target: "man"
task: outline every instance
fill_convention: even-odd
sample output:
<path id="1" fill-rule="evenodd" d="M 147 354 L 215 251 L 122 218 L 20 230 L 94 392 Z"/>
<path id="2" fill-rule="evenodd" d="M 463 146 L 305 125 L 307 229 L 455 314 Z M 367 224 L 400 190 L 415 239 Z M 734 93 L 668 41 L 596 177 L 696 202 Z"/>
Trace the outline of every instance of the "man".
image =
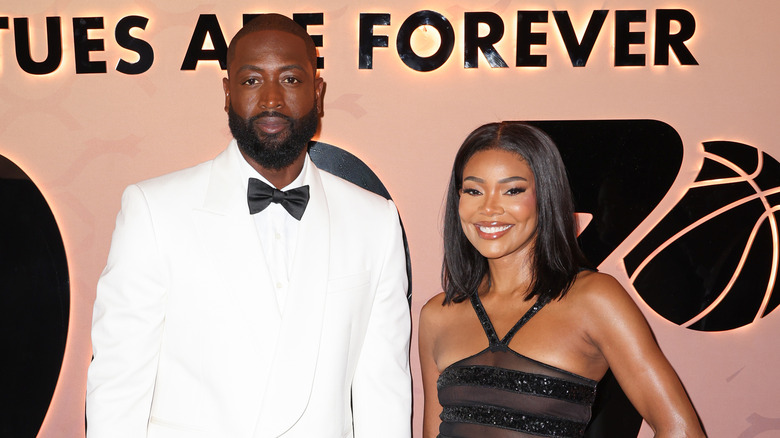
<path id="1" fill-rule="evenodd" d="M 87 432 L 89 437 L 406 437 L 410 436 L 409 313 L 406 297 L 405 261 L 398 217 L 393 203 L 315 168 L 305 149 L 317 128 L 322 106 L 323 81 L 316 73 L 316 51 L 312 40 L 299 25 L 280 15 L 266 14 L 251 21 L 232 39 L 228 51 L 228 77 L 222 81 L 229 124 L 235 140 L 215 160 L 129 187 L 124 194 L 107 264 L 98 285 L 92 330 L 94 358 L 89 371 L 87 403 Z"/>

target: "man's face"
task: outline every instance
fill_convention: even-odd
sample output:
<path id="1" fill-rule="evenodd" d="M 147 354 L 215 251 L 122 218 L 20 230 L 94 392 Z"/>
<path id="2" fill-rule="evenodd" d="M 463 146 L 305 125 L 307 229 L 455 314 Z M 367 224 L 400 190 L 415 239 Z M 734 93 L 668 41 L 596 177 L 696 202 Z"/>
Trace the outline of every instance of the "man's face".
<path id="1" fill-rule="evenodd" d="M 259 31 L 247 35 L 237 41 L 234 57 L 229 66 L 228 78 L 223 79 L 223 87 L 226 95 L 225 108 L 229 115 L 229 125 L 243 152 L 264 167 L 278 170 L 289 166 L 303 151 L 316 130 L 319 119 L 323 81 L 315 73 L 303 41 L 297 36 L 282 31 Z"/>

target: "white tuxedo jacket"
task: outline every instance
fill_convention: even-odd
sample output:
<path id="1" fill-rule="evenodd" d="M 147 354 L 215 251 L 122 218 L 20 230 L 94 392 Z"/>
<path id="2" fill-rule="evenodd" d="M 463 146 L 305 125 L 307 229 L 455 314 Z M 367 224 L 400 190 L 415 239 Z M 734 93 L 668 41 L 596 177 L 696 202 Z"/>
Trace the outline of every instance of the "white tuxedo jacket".
<path id="1" fill-rule="evenodd" d="M 89 370 L 87 394 L 87 433 L 89 438 L 144 437 L 154 438 L 195 437 L 410 437 L 411 389 L 408 359 L 410 328 L 404 253 L 395 204 L 310 165 L 303 182 L 310 186 L 310 201 L 301 220 L 284 313 L 279 312 L 259 239 L 247 206 L 246 193 L 236 163 L 242 158 L 234 140 L 226 150 L 210 162 L 128 187 L 124 192 L 106 268 L 98 283 L 92 330 L 94 359 Z"/>

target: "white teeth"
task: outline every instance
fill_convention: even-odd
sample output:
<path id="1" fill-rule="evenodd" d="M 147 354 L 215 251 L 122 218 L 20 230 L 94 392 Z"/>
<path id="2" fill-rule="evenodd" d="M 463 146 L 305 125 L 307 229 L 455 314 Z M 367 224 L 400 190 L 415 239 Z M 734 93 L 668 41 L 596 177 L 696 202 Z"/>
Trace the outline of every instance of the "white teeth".
<path id="1" fill-rule="evenodd" d="M 507 225 L 503 226 L 492 226 L 488 227 L 482 226 L 477 226 L 480 231 L 487 234 L 492 234 L 504 231 L 510 228 L 512 226 L 510 225 Z"/>

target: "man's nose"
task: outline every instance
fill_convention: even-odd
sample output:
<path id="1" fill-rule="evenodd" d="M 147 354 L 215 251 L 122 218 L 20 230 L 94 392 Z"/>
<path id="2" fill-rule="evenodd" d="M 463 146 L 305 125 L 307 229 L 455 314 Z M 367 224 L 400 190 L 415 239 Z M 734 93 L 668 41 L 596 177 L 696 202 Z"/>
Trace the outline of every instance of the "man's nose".
<path id="1" fill-rule="evenodd" d="M 265 83 L 261 90 L 261 97 L 259 102 L 262 108 L 267 109 L 281 108 L 284 103 L 283 94 L 279 84 L 271 83 Z"/>

